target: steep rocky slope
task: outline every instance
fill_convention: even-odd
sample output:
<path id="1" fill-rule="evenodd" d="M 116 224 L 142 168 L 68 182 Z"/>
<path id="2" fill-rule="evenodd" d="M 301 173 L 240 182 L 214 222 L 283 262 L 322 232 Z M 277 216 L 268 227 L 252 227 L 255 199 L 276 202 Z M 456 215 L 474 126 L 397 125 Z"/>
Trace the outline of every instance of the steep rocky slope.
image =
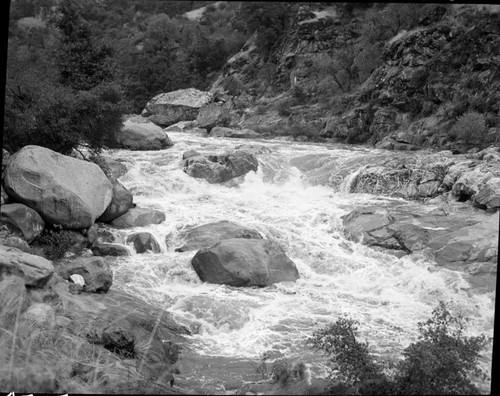
<path id="1" fill-rule="evenodd" d="M 304 135 L 313 140 L 329 139 L 354 143 L 368 143 L 390 149 L 412 149 L 423 147 L 455 148 L 460 146 L 462 135 L 450 132 L 458 117 L 469 112 L 479 113 L 482 124 L 479 136 L 470 139 L 467 149 L 473 146 L 485 146 L 499 141 L 500 57 L 500 12 L 494 7 L 484 8 L 473 6 L 436 6 L 423 9 L 409 31 L 401 29 L 390 39 L 373 44 L 381 46 L 379 62 L 365 48 L 351 58 L 352 65 L 345 67 L 352 75 L 335 82 L 335 65 L 343 64 L 339 56 L 355 50 L 365 35 L 366 13 L 371 9 L 359 9 L 347 18 L 343 5 L 323 3 L 294 3 L 289 5 L 289 24 L 268 53 L 258 49 L 255 34 L 237 54 L 228 61 L 211 90 L 233 96 L 233 122 L 246 127 L 262 128 L 263 124 L 273 128 L 272 134 L 284 129 L 283 134 Z"/>

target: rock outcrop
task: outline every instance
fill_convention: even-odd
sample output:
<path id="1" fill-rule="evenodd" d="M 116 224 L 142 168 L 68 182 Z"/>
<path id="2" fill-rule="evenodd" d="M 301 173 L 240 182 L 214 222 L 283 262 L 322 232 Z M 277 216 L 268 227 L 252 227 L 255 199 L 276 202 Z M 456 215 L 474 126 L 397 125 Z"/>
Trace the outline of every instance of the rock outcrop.
<path id="1" fill-rule="evenodd" d="M 165 132 L 158 126 L 151 122 L 147 119 L 142 117 L 132 117 L 124 122 L 123 126 L 116 139 L 119 146 L 126 149 L 137 150 L 158 150 L 170 147 L 173 143 Z"/>
<path id="2" fill-rule="evenodd" d="M 23 313 L 29 305 L 29 300 L 24 281 L 21 277 L 15 276 L 9 276 L 0 281 L 0 322 L 4 326 L 9 322 L 14 323 L 19 311 L 19 313 Z"/>
<path id="3" fill-rule="evenodd" d="M 229 105 L 216 103 L 213 102 L 201 107 L 197 116 L 196 121 L 198 127 L 206 129 L 210 133 L 214 127 L 227 125 L 230 121 Z"/>
<path id="4" fill-rule="evenodd" d="M 111 201 L 112 197 L 112 185 L 102 170 L 95 164 L 63 155 L 42 147 L 30 145 L 24 147 L 12 156 L 7 167 L 4 181 L 6 192 L 16 201 L 24 204 L 38 212 L 45 221 L 51 224 L 57 224 L 69 229 L 80 229 L 90 227 L 94 222 L 105 210 Z"/>
<path id="5" fill-rule="evenodd" d="M 200 155 L 191 157 L 185 160 L 185 164 L 184 171 L 189 175 L 196 178 L 202 178 L 206 180 L 210 183 L 221 183 L 246 174 L 251 171 L 257 172 L 258 166 L 258 162 L 254 155 L 244 150 L 235 150 L 229 153 L 221 155 L 204 156 Z"/>
<path id="6" fill-rule="evenodd" d="M 184 244 L 181 247 L 174 249 L 179 252 L 196 250 L 213 245 L 223 240 L 236 238 L 253 239 L 262 239 L 262 237 L 258 231 L 251 229 L 229 221 L 220 221 L 218 222 L 205 224 L 190 229 L 182 233 L 179 237 L 184 240 Z"/>
<path id="7" fill-rule="evenodd" d="M 235 286 L 265 286 L 284 281 L 295 281 L 300 277 L 294 262 L 288 258 L 283 250 L 276 242 L 263 239 L 245 239 L 237 238 L 224 240 L 212 246 L 199 250 L 193 258 L 191 262 L 200 279 L 205 282 Z"/>
<path id="8" fill-rule="evenodd" d="M 22 278 L 27 286 L 42 287 L 46 284 L 54 273 L 54 267 L 52 262 L 42 257 L 26 253 L 16 248 L 0 245 L 0 280 L 10 275 L 14 275 Z"/>
<path id="9" fill-rule="evenodd" d="M 211 93 L 202 91 L 192 88 L 188 88 L 166 93 L 163 93 L 156 96 L 147 103 L 141 115 L 147 117 L 153 122 L 158 125 L 165 127 L 172 125 L 180 121 L 190 121 L 195 120 L 201 107 L 211 102 L 214 96 Z"/>

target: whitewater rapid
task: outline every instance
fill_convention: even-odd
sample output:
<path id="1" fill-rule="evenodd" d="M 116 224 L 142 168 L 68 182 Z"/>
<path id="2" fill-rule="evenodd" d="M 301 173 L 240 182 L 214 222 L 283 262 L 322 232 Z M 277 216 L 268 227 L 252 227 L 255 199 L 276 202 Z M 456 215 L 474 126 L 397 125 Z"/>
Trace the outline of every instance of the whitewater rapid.
<path id="1" fill-rule="evenodd" d="M 428 319 L 440 300 L 449 301 L 452 309 L 467 318 L 467 335 L 485 334 L 493 338 L 494 293 L 475 293 L 461 273 L 439 268 L 422 256 L 414 255 L 399 258 L 347 240 L 343 235 L 341 217 L 354 209 L 370 205 L 404 205 L 422 210 L 423 205 L 393 198 L 347 192 L 353 173 L 365 163 L 368 156 L 376 157 L 381 151 L 353 147 L 273 141 L 250 142 L 246 140 L 200 137 L 188 133 L 168 133 L 175 146 L 162 151 L 139 151 L 113 150 L 104 154 L 127 164 L 129 171 L 118 180 L 134 194 L 134 202 L 140 207 L 158 209 L 166 213 L 166 220 L 160 224 L 113 232 L 123 241 L 126 235 L 138 231 L 152 232 L 160 243 L 163 252 L 140 254 L 113 259 L 114 287 L 122 288 L 169 310 L 178 322 L 191 328 L 190 346 L 198 355 L 234 357 L 258 360 L 265 353 L 274 358 L 284 357 L 292 362 L 302 361 L 309 365 L 313 376 L 326 376 L 327 359 L 306 345 L 305 341 L 319 327 L 345 314 L 359 321 L 360 340 L 369 342 L 371 351 L 381 360 L 398 360 L 402 350 L 418 338 L 417 323 Z M 179 235 L 186 228 L 220 220 L 229 220 L 257 230 L 265 237 L 278 241 L 296 264 L 300 274 L 299 281 L 276 284 L 266 288 L 238 288 L 202 283 L 189 263 L 196 252 L 174 252 L 182 243 Z M 249 173 L 239 181 L 221 185 L 190 177 L 182 171 L 182 152 L 193 149 L 203 154 L 223 152 L 240 145 L 253 145 L 259 163 L 259 171 Z M 481 358 L 482 368 L 489 372 L 491 363 L 491 343 Z M 480 387 L 485 393 L 489 392 L 489 381 Z"/>

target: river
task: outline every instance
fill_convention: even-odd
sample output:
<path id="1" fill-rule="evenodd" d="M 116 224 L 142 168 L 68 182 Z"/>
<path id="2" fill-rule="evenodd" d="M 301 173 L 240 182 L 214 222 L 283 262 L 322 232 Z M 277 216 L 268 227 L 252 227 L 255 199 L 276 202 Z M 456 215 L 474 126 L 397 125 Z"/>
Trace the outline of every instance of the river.
<path id="1" fill-rule="evenodd" d="M 372 205 L 394 206 L 405 205 L 411 210 L 426 211 L 436 207 L 400 199 L 347 192 L 352 175 L 370 157 L 380 155 L 382 151 L 353 146 L 313 144 L 279 141 L 254 141 L 205 137 L 184 133 L 168 133 L 175 145 L 171 148 L 159 151 L 112 150 L 105 154 L 126 163 L 130 170 L 119 179 L 132 193 L 138 206 L 162 210 L 167 220 L 160 224 L 113 232 L 122 238 L 134 231 L 149 231 L 157 237 L 162 249 L 161 253 L 136 254 L 113 259 L 114 287 L 121 288 L 168 309 L 178 321 L 193 330 L 181 359 L 177 385 L 180 392 L 235 393 L 228 385 L 228 380 L 258 378 L 256 370 L 264 353 L 269 354 L 268 368 L 276 358 L 305 363 L 313 378 L 326 377 L 328 359 L 304 343 L 314 330 L 345 314 L 359 321 L 360 340 L 369 342 L 371 351 L 378 360 L 396 361 L 404 348 L 418 338 L 417 322 L 427 320 L 440 300 L 449 302 L 452 309 L 467 317 L 467 335 L 485 334 L 493 338 L 494 293 L 476 293 L 460 272 L 439 268 L 422 256 L 416 254 L 400 258 L 347 240 L 343 235 L 341 216 L 356 208 Z M 296 264 L 301 279 L 264 288 L 239 288 L 202 283 L 189 263 L 196 252 L 174 252 L 183 243 L 178 234 L 186 228 L 220 220 L 229 220 L 257 230 L 266 237 L 278 241 Z M 182 171 L 182 152 L 193 149 L 203 154 L 219 152 L 248 144 L 258 146 L 259 169 L 234 182 L 221 185 L 190 177 Z M 490 342 L 481 359 L 481 367 L 490 373 L 492 347 Z M 489 393 L 489 380 L 478 384 L 482 392 Z M 248 364 L 229 364 L 230 359 Z"/>

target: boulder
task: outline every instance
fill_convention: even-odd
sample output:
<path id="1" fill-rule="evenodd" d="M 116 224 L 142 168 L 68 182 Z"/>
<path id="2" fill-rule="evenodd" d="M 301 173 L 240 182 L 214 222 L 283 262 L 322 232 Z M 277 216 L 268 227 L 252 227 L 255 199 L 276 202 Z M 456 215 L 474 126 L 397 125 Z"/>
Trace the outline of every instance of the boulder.
<path id="1" fill-rule="evenodd" d="M 167 134 L 158 126 L 151 122 L 144 122 L 137 117 L 133 117 L 125 121 L 121 130 L 116 139 L 119 146 L 120 147 L 133 150 L 160 150 L 172 146 L 173 144 Z"/>
<path id="2" fill-rule="evenodd" d="M 237 238 L 224 240 L 212 246 L 199 250 L 193 258 L 191 262 L 200 279 L 205 282 L 235 286 L 267 286 L 271 284 L 286 281 L 295 281 L 300 277 L 294 262 L 288 258 L 281 247 L 274 241 L 262 239 L 243 239 Z"/>
<path id="3" fill-rule="evenodd" d="M 16 203 L 2 205 L 0 209 L 1 222 L 10 224 L 21 232 L 25 240 L 29 243 L 41 234 L 45 226 L 44 222 L 40 215 L 34 210 L 22 204 Z"/>
<path id="4" fill-rule="evenodd" d="M 118 180 L 112 180 L 113 188 L 113 195 L 110 203 L 104 212 L 96 221 L 103 222 L 108 222 L 117 218 L 126 213 L 129 209 L 133 207 L 133 196 L 128 189 L 123 186 Z"/>
<path id="5" fill-rule="evenodd" d="M 211 93 L 202 91 L 192 88 L 188 88 L 166 93 L 163 93 L 156 96 L 147 103 L 142 113 L 145 117 L 152 117 L 152 121 L 163 127 L 169 126 L 181 121 L 190 121 L 195 120 L 201 107 L 212 101 L 213 97 Z"/>
<path id="6" fill-rule="evenodd" d="M 54 267 L 52 262 L 42 257 L 23 252 L 16 248 L 0 245 L 0 280 L 10 275 L 15 275 L 23 278 L 27 286 L 42 287 L 48 282 L 54 272 Z"/>
<path id="7" fill-rule="evenodd" d="M 113 159 L 108 157 L 102 156 L 106 166 L 109 168 L 110 173 L 108 177 L 115 180 L 119 178 L 125 174 L 128 170 L 127 166 L 122 162 Z"/>
<path id="8" fill-rule="evenodd" d="M 214 102 L 206 105 L 201 108 L 198 113 L 196 120 L 196 122 L 199 127 L 204 128 L 210 133 L 214 127 L 227 125 L 230 119 L 229 109 L 225 106 Z"/>
<path id="9" fill-rule="evenodd" d="M 236 129 L 224 127 L 216 127 L 211 130 L 210 136 L 217 137 L 240 138 L 248 138 L 246 139 L 261 138 L 262 135 L 250 129 Z"/>
<path id="10" fill-rule="evenodd" d="M 163 129 L 167 132 L 181 132 L 189 130 L 195 128 L 196 122 L 194 121 L 181 121 L 177 123 L 176 123 L 165 128 Z"/>
<path id="11" fill-rule="evenodd" d="M 0 185 L 0 205 L 3 205 L 8 203 L 9 202 L 9 198 L 3 187 L 3 185 L 4 184 Z"/>
<path id="12" fill-rule="evenodd" d="M 251 171 L 257 172 L 258 167 L 258 162 L 254 155 L 244 150 L 236 150 L 227 154 L 212 156 L 195 156 L 187 159 L 184 170 L 189 175 L 196 178 L 202 178 L 206 180 L 210 183 L 221 183 L 246 174 Z"/>
<path id="13" fill-rule="evenodd" d="M 223 240 L 236 238 L 253 239 L 262 239 L 262 238 L 258 231 L 251 229 L 229 221 L 218 221 L 220 222 L 210 223 L 195 227 L 180 235 L 180 238 L 184 239 L 184 245 L 174 250 L 178 252 L 197 250 L 201 248 L 208 247 Z"/>
<path id="14" fill-rule="evenodd" d="M 130 256 L 131 253 L 126 246 L 120 244 L 106 243 L 99 243 L 95 244 L 91 247 L 92 253 L 96 256 Z"/>
<path id="15" fill-rule="evenodd" d="M 12 156 L 9 162 L 4 180 L 6 192 L 17 201 L 30 207 L 40 214 L 45 221 L 51 224 L 59 224 L 65 228 L 80 229 L 90 227 L 94 222 L 105 210 L 111 201 L 112 197 L 112 184 L 98 165 L 63 155 L 39 146 L 27 145 Z"/>
<path id="16" fill-rule="evenodd" d="M 0 236 L 0 244 L 5 246 L 10 247 L 16 248 L 22 251 L 27 253 L 31 253 L 32 251 L 30 245 L 23 239 L 15 235 L 10 235 L 8 236 Z"/>
<path id="17" fill-rule="evenodd" d="M 0 281 L 0 323 L 4 326 L 7 324 L 12 324 L 16 321 L 16 316 L 26 310 L 29 304 L 28 296 L 24 281 L 21 277 L 15 276 L 9 276 Z"/>
<path id="18" fill-rule="evenodd" d="M 479 208 L 484 209 L 488 209 L 492 211 L 497 211 L 500 207 L 500 182 L 496 189 L 488 187 L 480 189 L 473 197 L 472 200 L 473 205 Z"/>
<path id="19" fill-rule="evenodd" d="M 201 155 L 200 153 L 195 150 L 189 150 L 184 152 L 182 158 L 183 160 L 200 155 Z"/>
<path id="20" fill-rule="evenodd" d="M 57 268 L 57 272 L 62 278 L 67 280 L 74 274 L 80 275 L 85 279 L 85 284 L 83 287 L 83 291 L 87 292 L 104 293 L 108 291 L 112 284 L 113 276 L 112 271 L 108 263 L 101 257 L 91 257 L 87 258 L 80 258 Z"/>
<path id="21" fill-rule="evenodd" d="M 145 208 L 140 208 L 136 207 L 130 209 L 124 214 L 110 222 L 113 227 L 120 228 L 143 227 L 152 224 L 158 224 L 165 221 L 166 217 L 164 213 L 158 210 Z"/>
<path id="22" fill-rule="evenodd" d="M 127 243 L 132 243 L 137 253 L 143 253 L 149 250 L 155 253 L 160 253 L 161 251 L 160 245 L 152 234 L 148 232 L 140 232 L 138 233 L 134 233 L 128 236 L 126 240 Z"/>

